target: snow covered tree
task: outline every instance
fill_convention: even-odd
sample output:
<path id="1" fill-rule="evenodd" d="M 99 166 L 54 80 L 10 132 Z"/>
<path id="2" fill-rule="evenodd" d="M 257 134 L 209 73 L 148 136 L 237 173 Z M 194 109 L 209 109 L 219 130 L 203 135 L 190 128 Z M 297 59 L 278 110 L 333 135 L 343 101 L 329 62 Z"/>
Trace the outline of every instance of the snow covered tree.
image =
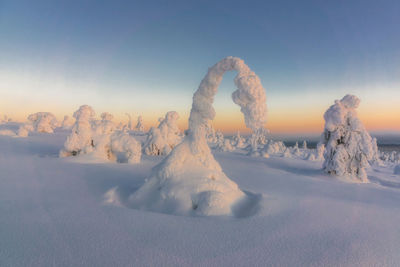
<path id="1" fill-rule="evenodd" d="M 308 143 L 304 140 L 302 145 L 302 149 L 306 150 L 307 148 L 308 150 L 307 144 Z"/>
<path id="2" fill-rule="evenodd" d="M 61 157 L 71 156 L 75 156 L 83 153 L 87 153 L 92 152 L 94 147 L 93 137 L 93 133 L 92 124 L 94 119 L 95 113 L 91 106 L 86 105 L 82 105 L 73 115 L 76 120 L 71 133 L 64 144 L 64 148 L 60 152 Z"/>
<path id="3" fill-rule="evenodd" d="M 59 127 L 59 123 L 56 118 L 52 113 L 48 112 L 38 112 L 28 116 L 28 122 L 20 126 L 19 130 L 18 131 L 18 136 L 23 137 L 28 136 L 29 132 L 49 133 L 53 133 L 55 128 Z"/>
<path id="4" fill-rule="evenodd" d="M 345 176 L 363 182 L 368 182 L 366 169 L 369 165 L 369 161 L 377 160 L 378 154 L 376 139 L 372 139 L 357 116 L 356 109 L 359 105 L 360 101 L 355 95 L 346 95 L 340 100 L 336 100 L 334 104 L 324 113 L 325 125 L 324 132 L 322 136 L 322 142 L 326 147 L 324 155 L 325 160 L 323 166 L 325 172 L 339 176 Z"/>
<path id="5" fill-rule="evenodd" d="M 127 129 L 130 130 L 134 130 L 133 124 L 132 121 L 131 115 L 127 113 L 124 114 L 128 116 L 128 120 Z"/>
<path id="6" fill-rule="evenodd" d="M 173 149 L 169 155 L 155 168 L 152 175 L 140 189 L 131 195 L 129 199 L 131 206 L 156 211 L 178 214 L 219 215 L 233 215 L 232 206 L 246 196 L 234 182 L 227 177 L 218 163 L 214 158 L 208 145 L 206 137 L 208 122 L 215 117 L 215 112 L 212 106 L 214 96 L 225 72 L 232 70 L 239 71 L 234 81 L 238 88 L 232 95 L 233 101 L 240 106 L 245 118 L 246 126 L 256 131 L 263 127 L 266 122 L 266 98 L 265 91 L 257 75 L 239 58 L 227 57 L 210 68 L 193 97 L 193 102 L 189 120 L 189 130 L 183 141 Z"/>
<path id="7" fill-rule="evenodd" d="M 178 144 L 182 141 L 182 136 L 178 127 L 177 121 L 179 117 L 178 113 L 174 111 L 166 112 L 165 118 L 162 120 L 157 128 L 151 128 L 144 146 L 144 152 L 148 155 L 166 155 Z"/>
<path id="8" fill-rule="evenodd" d="M 117 158 L 116 154 L 119 153 L 123 153 L 124 155 L 124 160 L 125 160 L 129 163 L 139 163 L 141 158 L 142 151 L 140 142 L 138 142 L 135 138 L 124 132 L 116 132 L 111 135 L 111 141 L 110 143 L 111 151 L 113 154 L 112 158 Z"/>
<path id="9" fill-rule="evenodd" d="M 66 115 L 65 115 L 63 120 L 61 124 L 62 129 L 66 130 L 70 130 L 73 126 L 74 125 L 74 121 L 70 116 Z"/>
<path id="10" fill-rule="evenodd" d="M 107 112 L 101 113 L 101 120 L 94 120 L 95 113 L 91 106 L 83 105 L 73 115 L 76 119 L 76 120 L 71 133 L 67 138 L 63 148 L 60 152 L 60 157 L 75 156 L 84 154 L 88 157 L 94 159 L 109 160 L 113 161 L 117 160 L 118 156 L 117 154 L 121 153 L 124 155 L 124 159 L 129 163 L 136 163 L 140 162 L 141 154 L 141 144 L 133 137 L 122 131 L 116 131 L 116 125 L 112 122 L 113 116 Z"/>
<path id="11" fill-rule="evenodd" d="M 135 127 L 135 130 L 140 132 L 144 132 L 145 129 L 143 124 L 143 120 L 142 116 L 138 116 L 137 121 L 137 123 Z"/>
<path id="12" fill-rule="evenodd" d="M 235 147 L 241 149 L 239 148 L 244 148 L 246 145 L 246 139 L 241 136 L 239 130 L 236 135 L 233 138 L 233 139 L 235 143 Z"/>

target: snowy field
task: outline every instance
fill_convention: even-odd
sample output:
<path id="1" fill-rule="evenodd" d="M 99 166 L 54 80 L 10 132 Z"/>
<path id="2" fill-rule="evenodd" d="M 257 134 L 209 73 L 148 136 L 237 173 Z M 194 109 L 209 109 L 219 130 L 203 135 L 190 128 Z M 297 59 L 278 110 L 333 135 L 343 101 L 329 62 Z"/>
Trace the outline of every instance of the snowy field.
<path id="1" fill-rule="evenodd" d="M 152 169 L 164 156 L 143 156 L 140 164 L 109 163 L 85 163 L 74 157 L 62 158 L 58 156 L 69 131 L 58 130 L 54 134 L 34 133 L 24 139 L 0 135 L 0 247 L 0 266 L 272 266 L 400 266 L 400 175 L 393 175 L 393 166 L 368 168 L 368 177 L 371 182 L 363 184 L 343 182 L 322 172 L 322 161 L 310 161 L 272 156 L 268 158 L 247 156 L 240 150 L 229 152 L 212 151 L 223 170 L 247 195 L 247 202 L 235 207 L 233 216 L 179 216 L 134 209 L 129 205 L 128 196 L 144 184 Z M 9 128 L 15 131 L 17 126 L 11 124 Z"/>

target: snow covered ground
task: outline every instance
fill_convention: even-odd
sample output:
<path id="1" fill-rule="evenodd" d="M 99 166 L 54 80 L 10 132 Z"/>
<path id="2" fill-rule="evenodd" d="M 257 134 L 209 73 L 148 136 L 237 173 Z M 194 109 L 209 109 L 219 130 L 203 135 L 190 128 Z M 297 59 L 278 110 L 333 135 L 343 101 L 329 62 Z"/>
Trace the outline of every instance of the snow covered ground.
<path id="1" fill-rule="evenodd" d="M 234 216 L 177 216 L 133 209 L 129 205 L 128 196 L 142 186 L 154 167 L 164 157 L 143 155 L 141 164 L 101 163 L 83 163 L 74 158 L 58 158 L 59 153 L 69 132 L 57 130 L 54 134 L 35 133 L 25 139 L 0 135 L 0 266 L 272 266 L 400 266 L 400 175 L 393 175 L 393 167 L 375 167 L 367 171 L 371 184 L 353 184 L 344 182 L 322 173 L 322 162 L 276 157 L 265 158 L 247 156 L 239 151 L 213 153 L 223 170 L 248 196 L 248 201 L 235 208 Z M 17 130 L 16 126 L 11 124 L 10 129 Z"/>

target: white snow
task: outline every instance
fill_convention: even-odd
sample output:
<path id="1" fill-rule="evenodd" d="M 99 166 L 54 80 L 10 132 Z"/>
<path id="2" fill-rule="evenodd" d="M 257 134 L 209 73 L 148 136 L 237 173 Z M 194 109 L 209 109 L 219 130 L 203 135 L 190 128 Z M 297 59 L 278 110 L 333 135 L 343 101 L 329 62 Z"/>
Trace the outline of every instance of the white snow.
<path id="1" fill-rule="evenodd" d="M 58 158 L 58 152 L 66 138 L 67 132 L 56 132 L 51 135 L 40 133 L 24 138 L 0 137 L 0 266 L 276 266 L 398 266 L 400 262 L 400 235 L 396 234 L 400 223 L 400 176 L 393 174 L 393 167 L 375 167 L 367 170 L 370 184 L 350 184 L 330 177 L 322 171 L 322 162 L 313 162 L 295 158 L 287 159 L 272 155 L 268 158 L 253 158 L 241 153 L 215 152 L 215 156 L 225 174 L 247 194 L 249 200 L 234 208 L 234 216 L 189 217 L 150 212 L 133 208 L 129 200 L 130 194 L 142 186 L 154 166 L 164 159 L 157 157 L 145 157 L 140 164 L 117 164 L 112 162 L 92 164 L 71 161 L 67 158 Z"/>

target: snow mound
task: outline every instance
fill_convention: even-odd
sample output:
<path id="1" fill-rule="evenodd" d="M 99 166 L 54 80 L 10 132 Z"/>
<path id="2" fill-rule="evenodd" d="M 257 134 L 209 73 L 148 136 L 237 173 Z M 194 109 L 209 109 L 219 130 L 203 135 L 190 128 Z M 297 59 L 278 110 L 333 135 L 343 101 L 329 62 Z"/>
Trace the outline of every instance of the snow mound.
<path id="1" fill-rule="evenodd" d="M 133 207 L 166 213 L 182 215 L 215 215 L 232 214 L 231 205 L 239 200 L 244 194 L 235 183 L 230 180 L 222 171 L 221 167 L 213 158 L 211 153 L 205 158 L 198 154 L 193 154 L 189 142 L 183 142 L 175 148 L 161 164 L 156 167 L 153 174 L 140 189 L 130 196 L 129 202 Z"/>
<path id="2" fill-rule="evenodd" d="M 240 190 L 237 184 L 232 181 L 226 176 L 218 162 L 214 158 L 208 145 L 206 135 L 209 128 L 209 121 L 214 118 L 215 112 L 212 106 L 214 96 L 225 72 L 235 69 L 238 73 L 235 79 L 235 83 L 238 88 L 232 95 L 234 102 L 240 106 L 245 118 L 246 125 L 254 131 L 262 129 L 266 121 L 266 100 L 265 91 L 259 79 L 240 58 L 226 57 L 208 70 L 198 89 L 194 94 L 192 108 L 190 113 L 188 134 L 180 144 L 175 147 L 172 151 L 154 170 L 151 176 L 140 189 L 130 196 L 129 202 L 135 208 L 182 215 L 234 215 L 233 207 L 246 199 L 245 193 Z"/>
<path id="3" fill-rule="evenodd" d="M 322 137 L 322 142 L 326 147 L 324 155 L 325 160 L 323 167 L 326 173 L 349 178 L 359 182 L 368 182 L 365 168 L 369 166 L 369 162 L 379 161 L 379 155 L 376 140 L 372 138 L 366 130 L 357 116 L 356 109 L 361 101 L 355 95 L 347 95 L 340 100 L 336 100 L 334 104 L 324 113 L 325 127 Z"/>

